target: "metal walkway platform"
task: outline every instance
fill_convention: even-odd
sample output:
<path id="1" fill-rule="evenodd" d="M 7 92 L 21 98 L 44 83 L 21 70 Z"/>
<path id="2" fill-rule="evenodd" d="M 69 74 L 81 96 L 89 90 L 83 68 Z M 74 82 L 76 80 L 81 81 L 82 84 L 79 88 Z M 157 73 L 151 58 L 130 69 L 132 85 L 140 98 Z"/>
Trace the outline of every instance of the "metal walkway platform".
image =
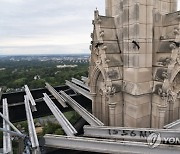
<path id="1" fill-rule="evenodd" d="M 12 153 L 11 138 L 11 134 L 18 136 L 24 139 L 27 144 L 26 146 L 27 150 L 37 154 L 41 153 L 38 139 L 35 128 L 34 122 L 34 118 L 43 116 L 53 114 L 59 123 L 62 127 L 67 136 L 47 135 L 44 136 L 45 144 L 44 146 L 49 147 L 85 151 L 91 152 L 108 153 L 127 153 L 131 154 L 135 153 L 152 154 L 170 154 L 168 153 L 176 154 L 180 154 L 180 142 L 174 145 L 167 143 L 166 144 L 163 142 L 165 138 L 180 138 L 179 124 L 179 120 L 165 126 L 166 129 L 135 128 L 115 127 L 111 127 L 103 126 L 104 124 L 98 119 L 84 108 L 84 106 L 91 106 L 91 98 L 90 93 L 84 82 L 73 78 L 72 82 L 66 81 L 67 86 L 57 87 L 53 88 L 50 84 L 46 83 L 46 89 L 30 90 L 25 84 L 25 92 L 6 94 L 2 94 L 2 103 L 1 108 L 3 111 L 3 115 L 0 111 L 0 115 L 2 118 L 3 124 L 3 128 L 0 128 L 0 130 L 4 132 L 3 139 L 4 144 L 3 149 L 4 153 Z M 76 130 L 63 114 L 63 112 L 68 110 L 71 108 L 75 110 L 89 125 L 84 127 L 84 133 L 79 135 L 83 137 L 77 137 L 78 133 Z M 160 134 L 162 139 L 162 143 L 154 149 L 150 148 L 147 142 L 147 138 L 153 133 Z M 11 122 L 17 121 L 21 121 L 22 119 L 27 120 L 28 123 L 29 137 L 19 131 Z M 10 126 L 15 130 L 11 131 Z M 83 94 L 78 96 L 77 93 Z M 84 80 L 88 80 L 85 77 Z M 84 120 L 82 124 L 85 124 Z"/>

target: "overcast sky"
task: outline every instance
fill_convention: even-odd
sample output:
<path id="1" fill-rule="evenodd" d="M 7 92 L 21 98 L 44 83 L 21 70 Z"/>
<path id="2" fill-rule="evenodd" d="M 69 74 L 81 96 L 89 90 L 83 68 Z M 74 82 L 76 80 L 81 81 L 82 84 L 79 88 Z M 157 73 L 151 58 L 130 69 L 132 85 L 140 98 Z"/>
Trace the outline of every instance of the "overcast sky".
<path id="1" fill-rule="evenodd" d="M 90 53 L 89 48 L 90 40 L 91 42 L 90 34 L 92 31 L 93 26 L 92 25 L 93 13 L 96 7 L 97 7 L 101 15 L 104 15 L 104 0 L 0 0 L 0 55 L 4 54 L 8 55 L 21 54 L 51 54 L 74 53 Z"/>
<path id="2" fill-rule="evenodd" d="M 80 53 L 89 52 L 89 45 L 91 40 L 90 35 L 93 27 L 92 24 L 93 15 L 94 11 L 97 7 L 102 15 L 104 15 L 104 0 L 0 0 L 0 54 L 47 54 L 76 53 Z"/>

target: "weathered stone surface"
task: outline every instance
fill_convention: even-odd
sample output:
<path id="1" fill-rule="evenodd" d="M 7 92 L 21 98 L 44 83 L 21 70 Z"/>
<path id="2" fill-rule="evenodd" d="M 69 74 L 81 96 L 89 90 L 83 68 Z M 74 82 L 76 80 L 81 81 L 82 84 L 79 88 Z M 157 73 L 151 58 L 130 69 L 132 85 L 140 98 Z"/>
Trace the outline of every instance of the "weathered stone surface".
<path id="1" fill-rule="evenodd" d="M 123 65 L 122 58 L 120 54 L 106 54 L 106 58 L 104 60 L 106 61 L 104 62 L 108 64 L 108 67 L 112 67 L 121 66 Z"/>
<path id="2" fill-rule="evenodd" d="M 162 41 L 161 40 L 160 45 L 158 52 L 163 53 L 170 53 L 172 50 L 170 46 L 170 44 L 173 42 L 167 41 Z"/>
<path id="3" fill-rule="evenodd" d="M 98 11 L 95 12 L 94 27 L 94 31 L 92 35 L 92 39 L 91 51 L 92 51 L 89 74 L 90 80 L 91 93 L 94 93 L 92 102 L 94 107 L 93 112 L 98 118 L 102 119 L 105 124 L 118 126 L 137 127 L 150 127 L 161 128 L 166 124 L 180 118 L 180 72 L 180 58 L 179 54 L 180 40 L 180 27 L 179 29 L 180 12 L 174 12 L 177 5 L 177 1 L 173 0 L 106 0 L 106 16 L 99 16 Z"/>
<path id="4" fill-rule="evenodd" d="M 163 82 L 165 78 L 166 78 L 168 74 L 167 73 L 167 68 L 155 68 L 154 73 L 154 80 L 158 81 Z"/>
<path id="5" fill-rule="evenodd" d="M 152 80 L 152 69 L 150 68 L 136 68 L 138 69 L 130 68 L 124 68 L 124 73 L 123 71 L 124 75 L 124 80 L 136 83 L 144 82 L 148 82 L 148 81 Z"/>
<path id="6" fill-rule="evenodd" d="M 163 25 L 165 26 L 174 25 L 179 25 L 179 21 L 176 19 L 178 19 L 179 11 L 178 12 L 172 13 L 165 15 L 165 17 L 163 21 Z"/>
<path id="7" fill-rule="evenodd" d="M 103 28 L 115 28 L 114 18 L 112 17 L 101 16 L 99 17 L 100 23 L 100 27 Z"/>
<path id="8" fill-rule="evenodd" d="M 111 29 L 107 28 L 109 29 L 102 28 L 101 29 L 100 33 L 103 32 L 104 32 L 104 35 L 102 37 L 104 38 L 102 39 L 106 41 L 117 40 L 116 33 L 115 29 Z"/>
<path id="9" fill-rule="evenodd" d="M 153 86 L 153 82 L 136 83 L 135 83 L 124 81 L 123 81 L 123 91 L 132 95 L 140 95 L 152 93 Z"/>
<path id="10" fill-rule="evenodd" d="M 138 96 L 134 96 L 130 94 L 126 93 L 124 95 L 124 99 L 128 102 L 129 102 L 134 105 L 136 106 L 139 105 L 146 103 L 151 102 L 151 94 L 142 95 Z"/>
<path id="11" fill-rule="evenodd" d="M 122 69 L 118 67 L 112 67 L 108 68 L 105 68 L 106 72 L 106 75 L 108 80 L 113 80 L 111 81 L 116 80 L 121 80 L 122 78 Z"/>
<path id="12" fill-rule="evenodd" d="M 101 51 L 102 49 L 104 53 L 109 54 L 120 54 L 121 53 L 121 49 L 120 51 L 121 47 L 122 46 L 118 45 L 119 44 L 115 41 L 110 41 L 112 42 L 108 41 L 104 41 L 104 44 L 102 46 Z"/>

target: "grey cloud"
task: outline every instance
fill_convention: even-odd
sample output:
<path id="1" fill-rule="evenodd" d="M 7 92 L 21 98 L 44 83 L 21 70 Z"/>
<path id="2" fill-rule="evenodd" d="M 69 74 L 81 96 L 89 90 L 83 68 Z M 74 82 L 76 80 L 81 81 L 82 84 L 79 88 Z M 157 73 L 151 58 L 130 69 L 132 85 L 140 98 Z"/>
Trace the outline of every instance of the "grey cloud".
<path id="1" fill-rule="evenodd" d="M 6 38 L 22 38 L 24 37 L 32 39 L 32 37 L 48 37 L 48 35 L 61 36 L 69 36 L 70 38 L 81 33 L 89 38 L 92 28 L 91 21 L 93 18 L 93 11 L 96 7 L 100 8 L 100 12 L 104 13 L 104 0 L 73 0 L 0 0 L 0 41 Z M 74 42 L 69 42 L 72 43 Z"/>

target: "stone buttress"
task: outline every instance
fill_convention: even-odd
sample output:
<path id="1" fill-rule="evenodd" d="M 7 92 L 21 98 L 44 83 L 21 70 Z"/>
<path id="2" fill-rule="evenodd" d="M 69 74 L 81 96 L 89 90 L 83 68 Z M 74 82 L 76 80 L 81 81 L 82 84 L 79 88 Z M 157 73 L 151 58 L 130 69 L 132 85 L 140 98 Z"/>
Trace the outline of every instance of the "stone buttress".
<path id="1" fill-rule="evenodd" d="M 94 29 L 92 34 L 91 51 L 91 57 L 89 71 L 89 84 L 93 100 L 93 114 L 105 123 L 105 125 L 109 125 L 131 127 L 154 127 L 161 128 L 166 124 L 180 118 L 180 97 L 179 93 L 180 89 L 180 72 L 179 47 L 179 29 L 180 13 L 176 12 L 177 4 L 176 0 L 106 0 L 106 16 L 100 16 L 98 10 L 95 11 L 95 16 L 93 21 Z"/>

